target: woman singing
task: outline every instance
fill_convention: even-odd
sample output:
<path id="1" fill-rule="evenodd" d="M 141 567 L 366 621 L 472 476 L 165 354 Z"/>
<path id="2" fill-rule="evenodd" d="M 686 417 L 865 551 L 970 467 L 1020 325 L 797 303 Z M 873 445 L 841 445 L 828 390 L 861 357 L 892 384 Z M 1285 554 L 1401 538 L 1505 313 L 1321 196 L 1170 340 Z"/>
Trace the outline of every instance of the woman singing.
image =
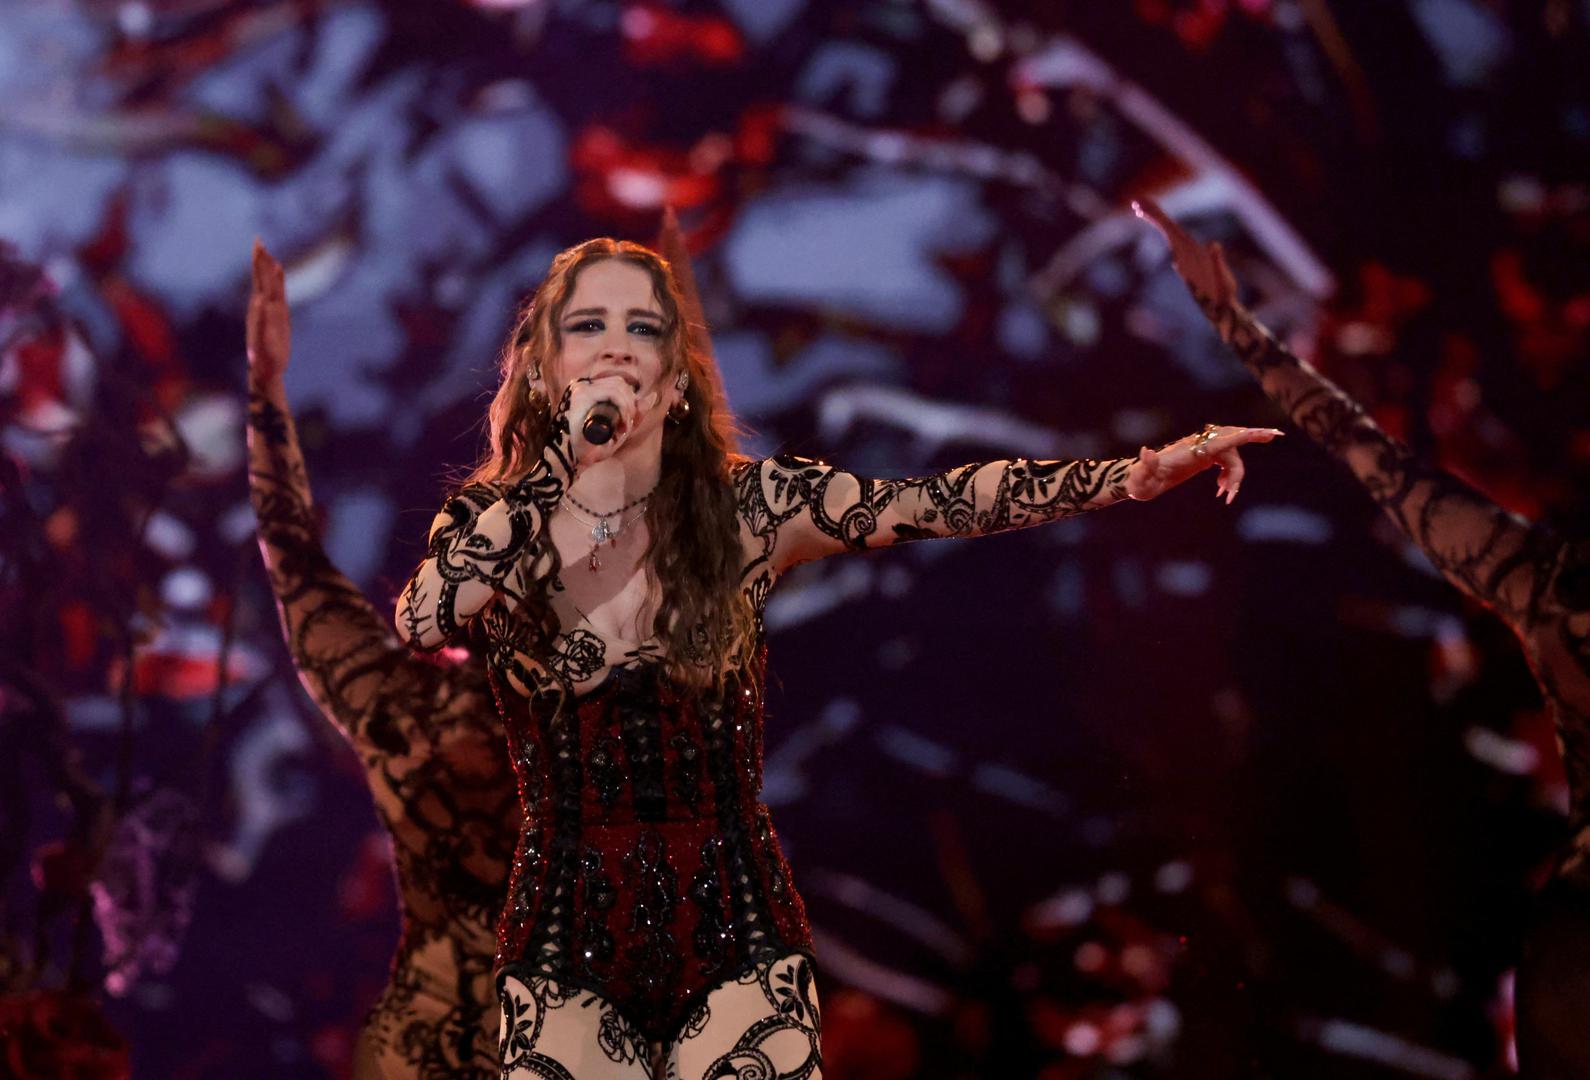
<path id="1" fill-rule="evenodd" d="M 992 534 L 1161 493 L 1209 467 L 1220 468 L 1220 491 L 1233 498 L 1243 475 L 1237 447 L 1280 434 L 1272 429 L 1213 428 L 1135 457 L 1104 461 L 991 461 L 913 480 L 869 480 L 805 458 L 745 459 L 734 452 L 730 420 L 710 358 L 693 342 L 668 263 L 634 243 L 597 238 L 561 253 L 519 320 L 503 356 L 503 379 L 490 411 L 490 453 L 432 523 L 429 553 L 399 598 L 396 622 L 402 637 L 420 648 L 439 647 L 473 619 L 489 637 L 488 666 L 531 825 L 521 834 L 497 938 L 503 1077 L 820 1077 L 820 1018 L 812 986 L 810 929 L 760 796 L 764 604 L 780 574 L 804 561 L 916 539 Z"/>
<path id="2" fill-rule="evenodd" d="M 1554 1080 L 1590 1076 L 1590 549 L 1513 515 L 1448 474 L 1417 460 L 1405 445 L 1387 435 L 1355 400 L 1279 343 L 1239 302 L 1237 285 L 1218 245 L 1202 246 L 1153 203 L 1145 200 L 1139 209 L 1170 241 L 1174 264 L 1203 310 L 1272 400 L 1304 431 L 1347 466 L 1394 522 L 1454 586 L 1497 613 L 1518 636 L 1555 723 L 1570 791 L 1569 839 L 1526 932 L 1516 983 L 1516 1039 L 1521 1076 Z"/>
<path id="3" fill-rule="evenodd" d="M 394 637 L 389 623 L 330 562 L 318 538 L 306 470 L 283 386 L 290 332 L 281 266 L 256 244 L 247 328 L 249 367 L 249 483 L 262 549 L 292 659 L 310 696 L 360 756 L 380 820 L 393 841 L 402 928 L 389 982 L 368 1016 L 355 1051 L 355 1079 L 475 1080 L 495 1073 L 497 1020 L 492 975 L 495 917 L 502 907 L 513 844 L 522 829 L 512 775 L 495 721 L 486 674 L 478 661 L 442 665 L 415 657 Z"/>

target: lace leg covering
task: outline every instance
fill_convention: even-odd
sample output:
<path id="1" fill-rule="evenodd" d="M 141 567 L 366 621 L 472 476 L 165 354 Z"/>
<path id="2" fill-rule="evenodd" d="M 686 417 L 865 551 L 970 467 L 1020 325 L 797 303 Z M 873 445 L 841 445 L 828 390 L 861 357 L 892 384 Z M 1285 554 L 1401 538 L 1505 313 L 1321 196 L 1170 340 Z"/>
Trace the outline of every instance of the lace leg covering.
<path id="1" fill-rule="evenodd" d="M 795 954 L 756 966 L 736 980 L 714 988 L 667 1051 L 665 1080 L 820 1080 L 822 1073 L 820 1042 L 821 1022 L 811 963 L 805 955 Z"/>
<path id="2" fill-rule="evenodd" d="M 501 1022 L 498 1055 L 502 1080 L 651 1080 L 651 1052 L 642 1034 L 613 1006 L 589 991 L 561 988 L 556 982 L 542 977 L 505 974 L 498 979 Z"/>

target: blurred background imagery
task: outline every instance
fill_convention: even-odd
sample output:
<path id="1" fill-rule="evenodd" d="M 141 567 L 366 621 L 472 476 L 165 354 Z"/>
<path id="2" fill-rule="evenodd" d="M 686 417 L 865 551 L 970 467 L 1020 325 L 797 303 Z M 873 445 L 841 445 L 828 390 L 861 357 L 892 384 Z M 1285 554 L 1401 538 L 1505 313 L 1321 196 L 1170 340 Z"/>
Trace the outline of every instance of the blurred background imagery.
<path id="1" fill-rule="evenodd" d="M 1133 0 L 1029 4 L 958 0 L 345 0 L 25 0 L 0 7 L 0 1018 L 33 1036 L 0 1052 L 5 1074 L 161 1077 L 343 1077 L 363 1013 L 383 983 L 398 927 L 389 853 L 356 758 L 296 684 L 258 555 L 245 485 L 243 317 L 255 235 L 287 262 L 295 351 L 287 378 L 332 559 L 385 610 L 413 564 L 448 483 L 473 462 L 509 319 L 560 248 L 595 234 L 652 242 L 665 203 L 678 209 L 747 453 L 807 452 L 869 475 L 914 475 L 993 456 L 1117 457 L 1217 422 L 1268 425 L 1280 419 L 1208 327 L 1129 201 L 1144 193 L 1230 252 L 1261 314 L 1418 450 L 1512 508 L 1583 536 L 1590 455 L 1590 2 L 1579 0 Z M 1525 903 L 1562 836 L 1565 793 L 1552 733 L 1517 646 L 1503 626 L 1445 584 L 1327 455 L 1300 436 L 1252 451 L 1242 497 L 1228 510 L 1202 479 L 1157 501 L 990 540 L 944 541 L 802 568 L 773 598 L 766 791 L 817 931 L 828 1077 L 1495 1077 L 1510 1073 L 1509 985 Z"/>

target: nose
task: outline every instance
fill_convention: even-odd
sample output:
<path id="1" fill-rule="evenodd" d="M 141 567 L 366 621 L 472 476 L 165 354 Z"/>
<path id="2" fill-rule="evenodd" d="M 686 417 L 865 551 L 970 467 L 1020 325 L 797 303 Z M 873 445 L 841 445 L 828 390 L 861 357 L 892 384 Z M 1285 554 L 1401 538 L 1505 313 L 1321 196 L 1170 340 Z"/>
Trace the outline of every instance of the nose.
<path id="1" fill-rule="evenodd" d="M 616 332 L 611 330 L 604 336 L 600 356 L 602 360 L 617 363 L 634 363 L 636 359 L 627 331 L 621 327 Z"/>

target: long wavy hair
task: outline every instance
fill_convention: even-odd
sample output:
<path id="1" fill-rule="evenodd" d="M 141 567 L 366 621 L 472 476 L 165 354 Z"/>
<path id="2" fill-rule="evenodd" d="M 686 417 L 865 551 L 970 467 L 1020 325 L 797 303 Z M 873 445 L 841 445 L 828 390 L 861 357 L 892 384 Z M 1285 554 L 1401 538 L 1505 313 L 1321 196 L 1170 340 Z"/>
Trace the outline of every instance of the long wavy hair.
<path id="1" fill-rule="evenodd" d="M 544 281 L 522 308 L 500 359 L 502 380 L 488 411 L 489 446 L 467 482 L 515 482 L 540 462 L 556 404 L 530 392 L 528 372 L 537 366 L 546 372 L 562 351 L 561 317 L 582 270 L 596 262 L 613 259 L 639 267 L 649 275 L 664 320 L 659 345 L 665 387 L 682 369 L 690 375 L 685 397 L 691 407 L 683 420 L 665 422 L 659 483 L 644 512 L 649 538 L 642 562 L 659 603 L 653 626 L 671 675 L 692 684 L 715 683 L 722 673 L 743 667 L 753 643 L 753 615 L 740 587 L 741 559 L 731 468 L 743 459 L 737 448 L 737 429 L 723 393 L 721 380 L 710 352 L 701 346 L 705 328 L 688 326 L 689 310 L 668 262 L 649 248 L 627 241 L 597 237 L 557 254 Z M 559 621 L 542 595 L 526 599 L 532 616 L 550 637 L 558 633 Z M 545 543 L 555 572 L 561 568 L 555 546 Z"/>

